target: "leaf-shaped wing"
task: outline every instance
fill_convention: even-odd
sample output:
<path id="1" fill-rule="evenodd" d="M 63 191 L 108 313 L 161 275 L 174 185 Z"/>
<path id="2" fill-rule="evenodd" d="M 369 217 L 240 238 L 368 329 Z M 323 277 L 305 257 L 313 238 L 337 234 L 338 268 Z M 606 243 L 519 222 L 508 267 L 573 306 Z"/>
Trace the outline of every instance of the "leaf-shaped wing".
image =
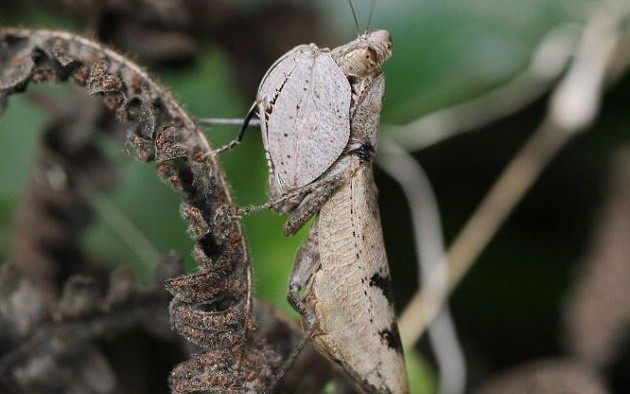
<path id="1" fill-rule="evenodd" d="M 350 84 L 330 55 L 312 45 L 297 47 L 278 61 L 267 74 L 259 89 L 259 99 L 261 106 L 262 130 L 273 178 L 278 179 L 283 192 L 309 184 L 326 171 L 342 153 L 348 141 L 350 133 L 350 122 L 349 115 L 351 95 Z"/>

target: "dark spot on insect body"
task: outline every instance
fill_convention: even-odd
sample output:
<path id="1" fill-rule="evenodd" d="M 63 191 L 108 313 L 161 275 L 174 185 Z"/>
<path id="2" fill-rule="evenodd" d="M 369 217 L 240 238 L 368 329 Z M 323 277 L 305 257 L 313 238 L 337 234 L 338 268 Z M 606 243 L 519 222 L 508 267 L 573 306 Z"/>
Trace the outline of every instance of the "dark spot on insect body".
<path id="1" fill-rule="evenodd" d="M 392 394 L 390 390 L 387 390 L 387 388 L 384 392 L 382 387 L 377 387 L 375 386 L 367 380 L 363 378 L 362 383 L 362 384 L 365 388 L 369 388 L 369 392 L 372 393 L 372 392 L 386 394 Z M 382 378 L 378 372 L 377 374 L 380 378 L 382 381 Z"/>
<path id="2" fill-rule="evenodd" d="M 387 329 L 380 331 L 379 334 L 383 341 L 389 348 L 393 349 L 397 352 L 402 354 L 402 346 L 398 328 L 394 321 L 391 326 Z"/>
<path id="3" fill-rule="evenodd" d="M 383 276 L 379 273 L 375 273 L 369 280 L 369 286 L 380 288 L 383 293 L 385 297 L 391 305 L 393 302 L 393 296 L 391 288 L 391 281 L 389 276 Z"/>
<path id="4" fill-rule="evenodd" d="M 371 160 L 374 155 L 375 151 L 373 145 L 369 142 L 362 142 L 359 147 L 354 149 L 349 152 L 356 155 L 360 158 L 360 159 L 364 161 L 368 161 Z"/>
<path id="5" fill-rule="evenodd" d="M 291 156 L 292 155 L 287 155 L 287 159 L 288 157 L 290 160 Z"/>
<path id="6" fill-rule="evenodd" d="M 284 137 L 288 137 L 288 133 L 284 133 L 284 135 L 283 133 Z"/>

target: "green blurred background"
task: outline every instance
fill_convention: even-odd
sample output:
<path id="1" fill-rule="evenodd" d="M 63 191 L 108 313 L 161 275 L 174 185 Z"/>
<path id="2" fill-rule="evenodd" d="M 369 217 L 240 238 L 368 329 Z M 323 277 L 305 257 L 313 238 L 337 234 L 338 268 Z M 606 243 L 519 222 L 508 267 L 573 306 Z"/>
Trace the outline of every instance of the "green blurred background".
<path id="1" fill-rule="evenodd" d="M 626 131 L 630 117 L 621 105 L 627 104 L 629 82 L 625 79 L 609 95 L 596 131 L 577 139 L 555 161 L 478 262 L 452 300 L 454 316 L 471 369 L 472 387 L 492 373 L 529 359 L 560 354 L 561 342 L 557 337 L 561 305 L 577 263 L 588 248 L 588 239 L 596 216 L 608 160 L 615 148 L 627 142 Z M 394 40 L 394 55 L 385 67 L 387 86 L 383 123 L 402 124 L 428 112 L 465 101 L 509 80 L 525 68 L 532 50 L 544 34 L 557 24 L 573 21 L 580 24 L 593 2 L 577 0 L 377 0 L 372 27 L 389 29 Z M 517 114 L 472 134 L 455 138 L 416 154 L 434 184 L 444 223 L 447 241 L 456 234 L 498 173 L 542 118 L 546 101 L 541 99 Z M 197 117 L 242 117 L 255 95 L 255 85 L 246 80 L 234 63 L 241 60 L 210 39 L 203 42 L 196 60 L 175 65 L 137 58 Z M 124 185 L 111 198 L 161 252 L 175 249 L 190 259 L 191 244 L 178 213 L 178 196 L 156 178 L 153 167 L 127 159 L 119 146 L 112 150 L 123 167 Z M 47 117 L 20 95 L 14 96 L 0 122 L 0 259 L 5 257 L 10 241 L 11 223 L 23 197 L 40 130 Z M 284 238 L 280 230 L 284 219 L 267 211 L 244 217 L 254 267 L 256 296 L 292 314 L 285 300 L 288 277 L 297 247 L 308 233 L 305 229 L 293 238 Z M 398 186 L 380 170 L 376 171 L 383 223 L 398 305 L 402 307 L 417 288 L 413 236 L 406 204 Z M 220 157 L 239 206 L 265 202 L 267 170 L 259 134 L 253 129 L 238 148 Z M 347 2 L 337 0 L 290 2 L 300 7 L 306 3 L 324 32 L 312 35 L 319 45 L 337 46 L 356 37 L 356 31 Z M 51 12 L 32 0 L 1 9 L 0 24 L 82 31 L 84 25 Z M 86 241 L 90 252 L 116 264 L 131 264 L 146 278 L 151 268 L 140 263 L 134 252 L 121 243 L 116 233 L 98 218 Z M 415 393 L 432 392 L 431 368 L 419 358 L 412 366 Z M 216 147 L 234 136 L 235 127 L 209 128 L 206 134 Z M 622 387 L 630 360 L 627 354 L 610 373 L 617 387 Z M 274 1 L 242 1 L 238 4 L 255 16 L 265 5 L 273 6 Z M 360 22 L 364 28 L 371 1 L 354 1 Z M 38 86 L 30 90 L 48 92 L 63 97 L 67 89 Z M 257 81 L 265 71 L 264 65 L 246 78 Z M 249 25 L 241 25 L 239 34 L 246 37 Z M 277 41 L 284 37 L 273 37 L 274 29 L 268 29 L 269 39 Z M 292 47 L 278 45 L 276 56 Z M 430 364 L 431 353 L 423 353 Z"/>

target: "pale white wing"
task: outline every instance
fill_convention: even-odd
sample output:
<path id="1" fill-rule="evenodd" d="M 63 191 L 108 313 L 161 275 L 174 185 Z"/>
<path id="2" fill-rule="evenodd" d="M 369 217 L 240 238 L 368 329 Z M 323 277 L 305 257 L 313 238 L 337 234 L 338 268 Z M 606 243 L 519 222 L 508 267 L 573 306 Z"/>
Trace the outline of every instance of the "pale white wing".
<path id="1" fill-rule="evenodd" d="M 264 131 L 269 157 L 284 192 L 309 184 L 326 171 L 342 153 L 349 139 L 350 129 L 349 113 L 351 96 L 349 83 L 329 53 L 321 53 L 314 45 L 311 51 L 302 51 L 296 54 L 294 66 L 289 76 L 281 85 L 275 101 L 269 106 L 268 120 Z M 265 91 L 271 91 L 265 85 Z"/>
<path id="2" fill-rule="evenodd" d="M 259 116 L 261 120 L 261 128 L 264 147 L 268 150 L 268 127 L 270 107 L 275 103 L 286 82 L 291 76 L 295 68 L 299 61 L 304 55 L 308 56 L 310 49 L 308 45 L 302 45 L 294 48 L 282 56 L 271 66 L 262 79 L 257 92 L 257 101 L 259 105 Z"/>

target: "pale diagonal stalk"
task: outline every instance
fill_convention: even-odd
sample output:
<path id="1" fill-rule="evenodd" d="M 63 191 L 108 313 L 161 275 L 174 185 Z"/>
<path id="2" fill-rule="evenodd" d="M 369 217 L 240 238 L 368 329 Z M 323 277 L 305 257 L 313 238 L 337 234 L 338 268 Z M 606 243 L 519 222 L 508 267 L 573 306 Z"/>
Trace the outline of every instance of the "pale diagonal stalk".
<path id="1" fill-rule="evenodd" d="M 448 266 L 445 262 L 446 256 L 442 234 L 442 227 L 437 202 L 429 181 L 423 169 L 415 159 L 392 140 L 387 139 L 382 142 L 382 155 L 378 156 L 378 163 L 401 187 L 410 206 L 418 264 L 418 282 L 428 296 L 435 300 L 435 305 L 441 305 L 448 292 Z M 463 351 L 457 337 L 455 326 L 445 301 L 443 310 L 434 312 L 438 315 L 427 329 L 439 372 L 439 392 L 443 394 L 459 394 L 464 392 L 466 385 L 466 365 Z M 428 277 L 439 269 L 439 280 L 429 284 Z"/>
<path id="2" fill-rule="evenodd" d="M 599 4 L 589 19 L 569 70 L 552 95 L 547 117 L 505 169 L 468 222 L 452 244 L 447 256 L 449 267 L 449 290 L 453 290 L 469 270 L 477 258 L 521 199 L 538 178 L 546 166 L 572 136 L 590 126 L 597 114 L 605 80 L 616 55 L 615 50 L 619 45 L 622 25 L 629 12 L 627 5 L 611 1 Z M 404 310 L 399 321 L 403 343 L 409 346 L 416 342 L 441 308 L 440 304 L 418 291 Z M 439 269 L 429 277 L 429 283 L 441 281 Z"/>
<path id="3" fill-rule="evenodd" d="M 109 199 L 105 197 L 100 197 L 90 193 L 84 193 L 84 197 L 89 201 L 90 205 L 94 208 L 105 223 L 109 226 L 122 242 L 126 244 L 129 249 L 142 261 L 144 266 L 153 270 L 160 260 L 162 256 L 159 251 L 149 240 L 139 228 L 122 212 L 120 208 Z"/>
<path id="4" fill-rule="evenodd" d="M 430 113 L 404 126 L 387 126 L 387 133 L 409 152 L 423 149 L 457 135 L 479 129 L 492 122 L 517 112 L 548 92 L 564 71 L 573 53 L 578 37 L 579 29 L 570 23 L 553 28 L 548 32 L 534 50 L 529 63 L 525 70 L 506 83 L 472 100 Z"/>
<path id="5" fill-rule="evenodd" d="M 97 189 L 89 177 L 86 173 L 81 173 L 80 182 L 82 187 L 79 188 L 79 192 L 86 200 L 118 238 L 138 257 L 145 267 L 153 271 L 162 258 L 162 255 L 146 236 L 126 214 L 115 204 L 109 198 L 98 195 L 93 191 Z M 57 176 L 59 187 L 65 187 L 66 178 L 64 173 L 63 176 Z"/>

